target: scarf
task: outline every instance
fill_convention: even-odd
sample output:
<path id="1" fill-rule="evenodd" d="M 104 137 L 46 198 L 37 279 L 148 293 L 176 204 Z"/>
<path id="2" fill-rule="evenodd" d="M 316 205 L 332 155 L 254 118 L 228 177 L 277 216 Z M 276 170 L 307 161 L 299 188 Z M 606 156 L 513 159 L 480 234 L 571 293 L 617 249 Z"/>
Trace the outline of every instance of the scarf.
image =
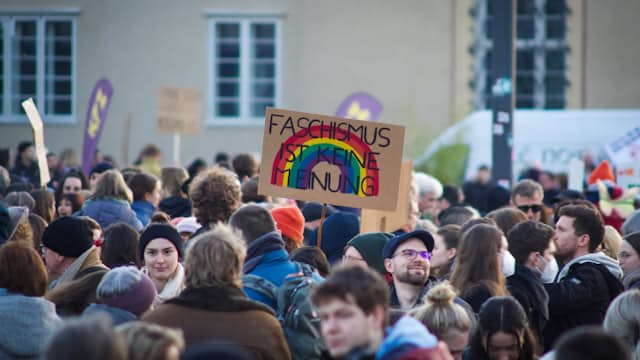
<path id="1" fill-rule="evenodd" d="M 184 282 L 185 274 L 184 267 L 179 262 L 176 270 L 164 286 L 160 292 L 159 290 L 154 302 L 154 306 L 158 305 L 166 301 L 179 295 L 184 288 Z M 149 277 L 149 271 L 146 266 L 142 268 L 142 272 Z"/>
<path id="2" fill-rule="evenodd" d="M 61 284 L 75 279 L 76 276 L 88 258 L 93 261 L 97 258 L 99 264 L 99 256 L 97 252 L 97 248 L 95 246 L 91 246 L 91 247 L 74 260 L 70 266 L 66 269 L 60 277 L 52 282 L 49 286 L 49 290 L 53 290 L 53 289 Z"/>
<path id="3" fill-rule="evenodd" d="M 241 289 L 233 286 L 214 286 L 198 288 L 188 287 L 178 296 L 167 301 L 166 303 L 210 311 L 225 312 L 235 312 L 257 310 L 264 311 L 274 315 L 273 311 L 263 304 L 248 299 Z"/>
<path id="4" fill-rule="evenodd" d="M 255 269 L 255 268 L 261 261 L 265 254 L 275 250 L 284 249 L 284 242 L 279 232 L 275 231 L 264 234 L 257 238 L 252 242 L 248 246 L 246 259 L 243 268 L 244 274 L 248 274 Z"/>

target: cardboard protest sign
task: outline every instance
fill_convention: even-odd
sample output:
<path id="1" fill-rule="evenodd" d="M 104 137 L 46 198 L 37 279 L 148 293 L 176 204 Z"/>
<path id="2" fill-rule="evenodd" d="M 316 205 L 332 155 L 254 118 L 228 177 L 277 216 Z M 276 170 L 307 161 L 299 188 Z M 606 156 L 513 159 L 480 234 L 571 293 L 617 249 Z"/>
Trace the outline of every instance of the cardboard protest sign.
<path id="1" fill-rule="evenodd" d="M 22 106 L 28 118 L 32 128 L 36 155 L 39 169 L 40 183 L 40 187 L 45 187 L 50 180 L 49 170 L 47 164 L 46 154 L 44 142 L 43 126 L 43 122 L 32 98 L 30 98 L 22 102 Z"/>
<path id="2" fill-rule="evenodd" d="M 385 210 L 392 210 L 396 208 L 398 185 L 404 138 L 404 126 L 360 121 L 279 109 L 267 108 L 265 123 L 259 190 L 260 194 L 355 207 Z"/>
<path id="3" fill-rule="evenodd" d="M 368 121 L 376 121 L 383 108 L 379 101 L 369 94 L 365 92 L 356 92 L 347 97 L 340 105 L 337 110 L 336 117 L 345 118 Z"/>
<path id="4" fill-rule="evenodd" d="M 158 93 L 157 122 L 157 131 L 162 132 L 192 134 L 198 133 L 200 120 L 202 111 L 202 95 L 198 90 L 189 88 L 169 87 L 160 87 Z"/>
<path id="5" fill-rule="evenodd" d="M 617 139 L 605 147 L 605 151 L 614 165 L 617 165 L 632 162 L 637 162 L 640 158 L 640 127 L 636 127 L 629 131 L 623 136 Z"/>
<path id="6" fill-rule="evenodd" d="M 383 231 L 381 232 L 391 232 L 396 230 L 407 224 L 409 216 L 409 194 L 411 186 L 413 164 L 411 160 L 402 162 L 399 185 L 398 198 L 397 204 L 395 210 L 391 211 L 384 211 L 368 209 L 361 210 L 361 219 L 360 232 L 362 233 Z"/>
<path id="7" fill-rule="evenodd" d="M 113 88 L 110 82 L 105 78 L 101 78 L 95 85 L 89 102 L 85 124 L 83 147 L 82 168 L 85 174 L 89 174 L 94 158 L 95 153 L 105 122 L 108 109 L 113 93 Z"/>

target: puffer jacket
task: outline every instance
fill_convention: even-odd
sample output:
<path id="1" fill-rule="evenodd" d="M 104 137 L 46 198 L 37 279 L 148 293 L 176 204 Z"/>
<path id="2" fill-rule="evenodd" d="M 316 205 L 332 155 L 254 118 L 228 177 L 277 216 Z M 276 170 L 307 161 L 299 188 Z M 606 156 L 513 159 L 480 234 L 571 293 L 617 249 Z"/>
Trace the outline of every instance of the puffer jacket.
<path id="1" fill-rule="evenodd" d="M 97 221 L 103 229 L 116 222 L 124 222 L 131 226 L 137 231 L 141 231 L 143 227 L 141 222 L 137 218 L 136 213 L 132 210 L 130 205 L 127 201 L 117 199 L 106 198 L 102 199 L 92 199 L 85 202 L 81 210 L 75 213 L 74 216 L 88 216 Z"/>

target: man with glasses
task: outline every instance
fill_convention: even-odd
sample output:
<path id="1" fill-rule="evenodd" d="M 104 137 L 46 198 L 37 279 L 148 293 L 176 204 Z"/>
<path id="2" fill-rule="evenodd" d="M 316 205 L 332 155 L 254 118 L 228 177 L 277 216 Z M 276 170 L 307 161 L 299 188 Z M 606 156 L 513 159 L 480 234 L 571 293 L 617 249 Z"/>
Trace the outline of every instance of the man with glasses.
<path id="1" fill-rule="evenodd" d="M 541 221 L 544 208 L 543 202 L 544 192 L 542 186 L 538 183 L 529 179 L 523 179 L 511 190 L 511 205 L 523 211 L 527 215 L 528 220 L 537 221 Z"/>
<path id="2" fill-rule="evenodd" d="M 383 249 L 384 267 L 392 277 L 392 282 L 389 289 L 390 294 L 390 307 L 408 310 L 422 303 L 423 296 L 436 280 L 429 277 L 431 252 L 434 246 L 434 240 L 431 233 L 421 230 L 411 232 L 399 235 L 392 238 L 386 243 Z"/>

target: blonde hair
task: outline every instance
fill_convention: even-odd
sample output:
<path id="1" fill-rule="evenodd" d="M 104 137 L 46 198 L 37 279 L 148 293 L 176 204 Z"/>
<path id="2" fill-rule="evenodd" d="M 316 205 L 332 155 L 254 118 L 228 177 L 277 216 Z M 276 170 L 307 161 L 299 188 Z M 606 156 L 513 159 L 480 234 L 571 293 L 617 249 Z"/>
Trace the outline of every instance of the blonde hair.
<path id="1" fill-rule="evenodd" d="M 90 198 L 92 199 L 113 198 L 123 200 L 125 200 L 130 203 L 133 201 L 132 193 L 121 174 L 118 170 L 112 169 L 104 172 L 99 178 L 96 184 L 96 188 Z"/>
<path id="2" fill-rule="evenodd" d="M 190 240 L 185 259 L 186 282 L 187 287 L 200 288 L 217 286 L 221 287 L 232 286 L 242 288 L 242 268 L 246 255 L 246 246 L 241 234 L 225 224 L 219 223 L 211 230 L 203 233 Z"/>
<path id="3" fill-rule="evenodd" d="M 630 351 L 632 360 L 640 360 L 640 335 L 637 330 L 640 326 L 640 313 L 637 308 L 640 308 L 640 289 L 634 289 L 625 292 L 618 296 L 610 305 L 606 313 L 603 325 L 605 331 L 620 339 Z"/>
<path id="4" fill-rule="evenodd" d="M 176 166 L 166 166 L 161 169 L 161 181 L 163 193 L 163 197 L 176 196 L 181 196 L 181 187 L 183 183 L 187 180 L 189 176 L 187 171 L 185 168 Z"/>
<path id="5" fill-rule="evenodd" d="M 602 245 L 602 252 L 608 256 L 612 258 L 617 260 L 617 255 L 620 250 L 621 244 L 623 240 L 621 236 L 615 228 L 609 225 L 605 225 L 605 228 Z"/>
<path id="6" fill-rule="evenodd" d="M 172 345 L 177 346 L 180 351 L 184 350 L 185 344 L 182 329 L 171 328 L 139 321 L 132 321 L 116 327 L 116 332 L 120 334 L 125 338 L 128 349 L 128 360 L 161 359 L 166 358 L 166 351 Z"/>
<path id="7" fill-rule="evenodd" d="M 409 315 L 421 321 L 438 339 L 442 339 L 443 335 L 451 328 L 461 331 L 469 331 L 473 325 L 468 313 L 461 305 L 454 303 L 456 293 L 453 287 L 446 281 L 435 286 L 428 291 L 424 298 L 424 304 L 411 310 Z"/>

